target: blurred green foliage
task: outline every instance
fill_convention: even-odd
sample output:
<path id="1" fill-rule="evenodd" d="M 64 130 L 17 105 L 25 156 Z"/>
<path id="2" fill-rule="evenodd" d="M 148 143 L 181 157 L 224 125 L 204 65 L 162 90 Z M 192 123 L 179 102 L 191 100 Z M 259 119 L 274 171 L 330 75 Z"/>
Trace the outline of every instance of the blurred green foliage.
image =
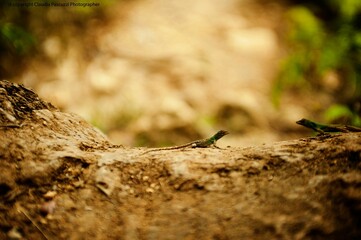
<path id="1" fill-rule="evenodd" d="M 352 124 L 360 126 L 359 125 L 361 124 L 360 119 L 355 113 L 351 111 L 349 107 L 348 107 L 344 105 L 334 104 L 326 110 L 324 114 L 325 116 L 325 120 L 329 122 L 331 122 L 336 119 L 338 119 L 342 117 L 353 120 Z"/>
<path id="2" fill-rule="evenodd" d="M 11 23 L 1 23 L 0 21 L 0 45 L 2 49 L 6 49 L 17 54 L 22 55 L 23 55 L 29 52 L 30 48 L 34 46 L 36 42 L 34 36 L 27 31 L 22 28 L 22 27 L 15 25 Z"/>
<path id="3" fill-rule="evenodd" d="M 318 94 L 319 91 L 325 90 L 321 80 L 331 72 L 336 74 L 340 82 L 339 86 L 334 93 L 335 95 L 335 105 L 325 110 L 324 115 L 327 120 L 332 121 L 336 119 L 343 118 L 352 123 L 357 125 L 361 125 L 361 30 L 361 0 L 347 0 L 343 1 L 335 0 L 322 0 L 320 1 L 306 1 L 299 5 L 293 7 L 288 11 L 287 16 L 289 23 L 286 39 L 289 46 L 289 51 L 288 55 L 281 64 L 281 69 L 272 89 L 272 99 L 275 105 L 279 105 L 281 96 L 284 91 L 294 89 L 307 91 L 310 94 Z"/>

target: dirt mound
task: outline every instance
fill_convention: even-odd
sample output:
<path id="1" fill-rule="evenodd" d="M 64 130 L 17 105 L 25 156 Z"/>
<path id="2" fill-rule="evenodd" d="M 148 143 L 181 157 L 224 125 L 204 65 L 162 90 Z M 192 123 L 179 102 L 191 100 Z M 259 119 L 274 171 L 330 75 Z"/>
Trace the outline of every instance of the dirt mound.
<path id="1" fill-rule="evenodd" d="M 130 148 L 112 145 L 103 134 L 74 114 L 62 113 L 50 104 L 39 99 L 35 93 L 19 85 L 0 81 L 0 170 L 0 239 L 189 239 L 355 239 L 361 236 L 361 133 L 342 134 L 275 143 L 271 145 L 259 147 L 216 149 L 190 149 L 162 151 L 141 155 L 145 150 L 141 148 Z"/>

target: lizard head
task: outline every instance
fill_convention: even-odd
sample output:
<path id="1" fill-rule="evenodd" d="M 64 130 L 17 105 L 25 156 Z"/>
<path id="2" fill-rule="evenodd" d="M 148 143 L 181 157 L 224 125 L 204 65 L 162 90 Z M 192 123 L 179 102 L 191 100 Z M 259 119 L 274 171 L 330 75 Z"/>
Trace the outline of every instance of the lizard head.
<path id="1" fill-rule="evenodd" d="M 297 124 L 307 127 L 317 127 L 315 123 L 307 119 L 304 118 L 296 122 Z"/>
<path id="2" fill-rule="evenodd" d="M 215 139 L 217 140 L 223 137 L 224 136 L 229 134 L 229 132 L 224 130 L 221 130 L 217 132 L 214 136 Z"/>
<path id="3" fill-rule="evenodd" d="M 297 121 L 296 123 L 300 125 L 303 125 L 307 123 L 309 121 L 307 119 L 303 118 L 302 119 Z"/>

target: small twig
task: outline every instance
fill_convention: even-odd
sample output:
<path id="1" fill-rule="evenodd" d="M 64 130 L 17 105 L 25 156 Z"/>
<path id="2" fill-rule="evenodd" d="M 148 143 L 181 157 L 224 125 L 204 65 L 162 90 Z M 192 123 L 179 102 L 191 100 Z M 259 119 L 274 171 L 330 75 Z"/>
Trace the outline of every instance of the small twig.
<path id="1" fill-rule="evenodd" d="M 25 215 L 28 219 L 38 230 L 43 236 L 46 240 L 50 240 L 50 239 L 40 227 L 41 226 L 38 226 L 34 220 L 27 214 L 25 210 L 24 211 L 21 207 L 17 210 L 19 211 Z"/>
<path id="2" fill-rule="evenodd" d="M 22 125 L 14 124 L 6 124 L 4 125 L 0 125 L 0 128 L 20 128 L 21 126 Z"/>

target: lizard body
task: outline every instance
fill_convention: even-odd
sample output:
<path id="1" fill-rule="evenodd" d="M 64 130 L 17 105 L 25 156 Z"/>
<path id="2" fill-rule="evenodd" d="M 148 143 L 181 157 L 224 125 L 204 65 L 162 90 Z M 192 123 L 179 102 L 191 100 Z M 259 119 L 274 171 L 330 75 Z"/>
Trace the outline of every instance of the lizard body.
<path id="1" fill-rule="evenodd" d="M 326 133 L 335 132 L 341 132 L 345 133 L 350 132 L 361 132 L 361 128 L 356 127 L 348 125 L 327 125 L 314 122 L 310 120 L 304 118 L 296 122 L 298 124 L 311 129 L 319 133 L 319 135 L 325 135 Z"/>
<path id="2" fill-rule="evenodd" d="M 142 155 L 150 152 L 157 151 L 168 150 L 172 150 L 181 149 L 189 147 L 196 148 L 205 148 L 213 146 L 219 148 L 215 145 L 217 140 L 230 133 L 229 132 L 224 130 L 220 130 L 214 135 L 212 137 L 200 140 L 193 141 L 182 145 L 167 147 L 152 149 L 148 150 L 141 154 Z"/>

